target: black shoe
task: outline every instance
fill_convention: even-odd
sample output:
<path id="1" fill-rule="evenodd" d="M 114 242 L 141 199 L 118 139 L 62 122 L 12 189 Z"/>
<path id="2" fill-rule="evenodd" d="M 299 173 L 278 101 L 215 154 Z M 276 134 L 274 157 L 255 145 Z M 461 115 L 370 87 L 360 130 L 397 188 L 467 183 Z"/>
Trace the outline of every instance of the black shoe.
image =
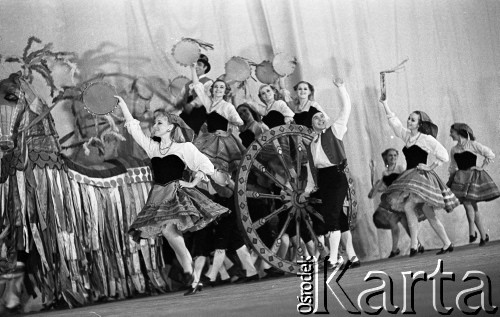
<path id="1" fill-rule="evenodd" d="M 437 255 L 441 255 L 443 254 L 452 252 L 454 249 L 454 247 L 452 243 L 451 243 L 449 247 L 446 249 L 442 248 L 437 254 Z"/>
<path id="2" fill-rule="evenodd" d="M 338 267 L 340 271 L 342 269 L 344 264 L 343 262 L 343 258 L 342 257 L 334 264 L 327 262 L 327 269 L 329 270 L 333 270 L 337 268 Z"/>
<path id="3" fill-rule="evenodd" d="M 490 235 L 486 234 L 486 238 L 483 240 L 481 237 L 480 241 L 479 246 L 484 246 L 488 241 L 489 243 L 489 236 Z"/>
<path id="4" fill-rule="evenodd" d="M 192 273 L 183 273 L 181 283 L 186 287 L 190 287 L 194 280 L 194 275 L 193 277 Z"/>
<path id="5" fill-rule="evenodd" d="M 411 248 L 410 251 L 409 257 L 415 257 L 413 256 L 417 255 L 418 251 L 418 249 Z"/>
<path id="6" fill-rule="evenodd" d="M 212 287 L 216 286 L 215 285 L 215 282 L 211 281 L 206 275 L 202 274 L 200 277 L 200 284 L 201 282 L 204 286 L 209 285 Z"/>
<path id="7" fill-rule="evenodd" d="M 194 295 L 195 294 L 199 291 L 200 293 L 203 289 L 203 284 L 199 283 L 198 282 L 194 288 L 191 285 L 189 288 L 184 294 L 184 296 Z"/>
<path id="8" fill-rule="evenodd" d="M 418 245 L 417 249 L 419 253 L 424 253 L 425 249 L 419 242 Z"/>
<path id="9" fill-rule="evenodd" d="M 350 266 L 347 267 L 350 269 L 352 269 L 357 268 L 361 266 L 361 264 L 359 260 L 352 262 L 349 261 L 348 263 L 350 263 Z"/>
<path id="10" fill-rule="evenodd" d="M 474 236 L 470 235 L 469 238 L 469 243 L 472 243 L 476 241 L 477 237 L 477 233 L 476 231 Z"/>
<path id="11" fill-rule="evenodd" d="M 400 254 L 400 250 L 399 248 L 395 251 L 391 251 L 391 252 L 388 258 L 391 258 L 396 256 Z"/>
<path id="12" fill-rule="evenodd" d="M 266 277 L 271 278 L 276 277 L 280 277 L 285 275 L 285 272 L 284 272 L 280 270 L 275 268 L 276 267 L 270 267 L 272 268 L 264 269 L 265 274 L 266 272 Z"/>
<path id="13" fill-rule="evenodd" d="M 253 274 L 255 275 L 249 276 L 244 278 L 243 281 L 245 283 L 257 281 L 259 280 L 259 275 L 257 274 Z"/>

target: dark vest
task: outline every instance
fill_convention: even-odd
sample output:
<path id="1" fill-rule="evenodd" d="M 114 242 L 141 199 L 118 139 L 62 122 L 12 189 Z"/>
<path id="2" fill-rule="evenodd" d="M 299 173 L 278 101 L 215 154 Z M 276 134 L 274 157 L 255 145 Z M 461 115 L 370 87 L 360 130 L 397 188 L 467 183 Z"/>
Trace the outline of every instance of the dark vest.
<path id="1" fill-rule="evenodd" d="M 342 140 L 338 139 L 334 134 L 332 128 L 328 128 L 325 132 L 321 134 L 321 146 L 327 157 L 332 164 L 338 165 L 342 165 L 346 164 L 347 159 L 346 158 L 345 149 Z M 317 169 L 314 164 L 313 156 L 311 151 L 311 144 L 306 149 L 307 152 L 309 165 L 313 173 L 313 177 L 316 184 L 317 184 Z"/>
<path id="2" fill-rule="evenodd" d="M 415 144 L 407 148 L 406 146 L 405 146 L 402 151 L 404 153 L 407 166 L 407 170 L 409 170 L 413 168 L 416 168 L 420 163 L 424 164 L 428 163 L 427 162 L 428 153 L 417 145 Z"/>
<path id="3" fill-rule="evenodd" d="M 182 179 L 184 168 L 185 170 L 185 163 L 176 155 L 171 154 L 164 157 L 152 157 L 151 162 L 153 173 L 153 179 L 155 183 L 163 185 L 175 180 Z"/>
<path id="4" fill-rule="evenodd" d="M 458 169 L 461 170 L 467 170 L 471 168 L 472 167 L 476 166 L 477 156 L 473 153 L 468 151 L 464 151 L 464 152 L 454 154 L 454 158 L 457 164 Z"/>

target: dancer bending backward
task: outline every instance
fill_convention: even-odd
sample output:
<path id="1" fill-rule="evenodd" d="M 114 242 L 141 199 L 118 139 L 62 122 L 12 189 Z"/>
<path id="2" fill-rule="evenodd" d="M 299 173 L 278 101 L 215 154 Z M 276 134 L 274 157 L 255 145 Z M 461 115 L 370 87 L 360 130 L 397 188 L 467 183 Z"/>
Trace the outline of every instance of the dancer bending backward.
<path id="1" fill-rule="evenodd" d="M 500 197 L 500 191 L 488 173 L 483 169 L 493 160 L 495 156 L 491 149 L 475 141 L 472 129 L 467 124 L 461 123 L 455 123 L 451 126 L 450 135 L 457 143 L 451 150 L 451 163 L 449 168 L 450 176 L 449 185 L 452 191 L 464 206 L 469 224 L 469 242 L 472 243 L 477 239 L 477 233 L 474 228 L 474 223 L 477 227 L 480 234 L 480 241 L 479 246 L 482 246 L 489 241 L 489 237 L 486 233 L 482 219 L 478 211 L 477 202 L 482 201 L 489 201 Z M 478 154 L 484 157 L 483 163 L 479 168 L 476 164 Z"/>
<path id="2" fill-rule="evenodd" d="M 204 89 L 204 85 L 199 82 L 194 65 L 191 70 L 194 89 L 207 111 L 207 118 L 206 120 L 207 132 L 201 132 L 193 144 L 203 153 L 207 156 L 217 169 L 227 174 L 227 178 L 226 182 L 228 182 L 231 175 L 237 168 L 245 149 L 237 137 L 233 133 L 237 133 L 237 127 L 245 124 L 236 110 L 234 105 L 225 100 L 228 96 L 231 88 L 222 80 L 216 79 L 211 88 L 211 96 L 208 96 Z"/>
<path id="3" fill-rule="evenodd" d="M 182 233 L 188 231 L 196 231 L 203 228 L 222 214 L 229 210 L 215 203 L 194 188 L 202 180 L 208 181 L 207 176 L 213 175 L 215 171 L 214 166 L 206 156 L 199 152 L 193 144 L 184 140 L 192 138 L 193 131 L 177 116 L 165 113 L 158 113 L 152 129 L 152 135 L 162 140 L 157 142 L 143 134 L 139 121 L 133 118 L 124 100 L 120 97 L 116 96 L 126 121 L 125 126 L 136 142 L 144 149 L 151 161 L 154 178 L 154 182 L 145 205 L 129 228 L 128 233 L 137 241 L 141 238 L 153 238 L 158 235 L 163 234 L 175 252 L 176 256 L 184 271 L 184 282 L 186 286 L 190 286 L 193 279 L 192 273 L 193 269 L 192 258 L 185 244 Z M 191 171 L 197 172 L 192 183 L 181 180 L 186 164 Z"/>
<path id="4" fill-rule="evenodd" d="M 435 172 L 434 168 L 449 160 L 448 154 L 445 148 L 435 139 L 438 129 L 425 112 L 415 111 L 410 114 L 407 121 L 407 128 L 403 127 L 401 122 L 390 109 L 386 100 L 380 101 L 384 107 L 390 124 L 395 134 L 405 142 L 403 150 L 407 165 L 407 170 L 389 186 L 387 190 L 382 196 L 382 203 L 390 206 L 390 210 L 405 213 L 410 231 L 411 243 L 410 256 L 416 255 L 418 251 L 418 222 L 427 218 L 431 226 L 442 241 L 444 246 L 437 254 L 442 254 L 453 251 L 453 245 L 449 239 L 442 224 L 436 216 L 435 210 L 443 208 L 450 212 L 460 204 L 458 200 Z M 427 157 L 429 153 L 435 156 L 437 160 L 427 166 Z"/>
<path id="5" fill-rule="evenodd" d="M 380 204 L 373 215 L 373 220 L 376 227 L 380 229 L 390 229 L 392 236 L 392 247 L 389 259 L 400 254 L 400 250 L 398 246 L 400 229 L 398 224 L 401 222 L 409 237 L 410 233 L 406 217 L 404 213 L 395 213 L 387 209 L 390 207 Z M 388 148 L 381 154 L 384 161 L 385 169 L 382 174 L 382 178 L 373 184 L 374 174 L 373 160 L 370 165 L 372 182 L 373 186 L 368 195 L 368 198 L 373 198 L 376 193 L 382 193 L 406 170 L 402 165 L 397 164 L 399 154 L 397 150 L 393 148 Z M 418 247 L 418 251 L 423 252 L 424 248 L 419 242 Z"/>
<path id="6" fill-rule="evenodd" d="M 263 133 L 269 129 L 262 121 L 261 117 L 248 103 L 244 103 L 237 106 L 237 111 L 239 115 L 242 119 L 244 123 L 243 125 L 239 127 L 239 136 L 241 140 L 246 149 L 251 143 Z"/>
<path id="7" fill-rule="evenodd" d="M 348 259 L 352 262 L 351 267 L 356 267 L 360 265 L 352 244 L 352 237 L 349 227 L 348 219 L 342 210 L 348 189 L 348 181 L 344 170 L 347 165 L 347 160 L 344 145 L 342 140 L 347 130 L 347 124 L 351 110 L 351 101 L 342 79 L 337 79 L 332 82 L 338 87 L 342 101 L 342 107 L 338 118 L 330 127 L 326 127 L 327 119 L 324 113 L 317 110 L 312 115 L 312 126 L 317 135 L 306 149 L 309 157 L 307 167 L 308 179 L 305 191 L 302 195 L 301 200 L 312 192 L 316 185 L 319 189 L 319 195 L 322 200 L 321 213 L 325 221 L 323 234 L 329 233 L 330 253 L 329 268 L 333 268 L 342 264 L 344 258 L 337 256 L 341 238 L 345 246 Z"/>

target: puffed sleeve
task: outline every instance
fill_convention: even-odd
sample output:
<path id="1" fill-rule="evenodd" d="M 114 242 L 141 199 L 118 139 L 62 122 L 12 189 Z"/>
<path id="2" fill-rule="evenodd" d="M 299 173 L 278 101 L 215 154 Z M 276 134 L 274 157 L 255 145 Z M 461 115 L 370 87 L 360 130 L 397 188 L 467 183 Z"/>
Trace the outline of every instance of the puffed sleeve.
<path id="1" fill-rule="evenodd" d="M 278 111 L 282 114 L 283 114 L 285 123 L 289 123 L 292 121 L 295 114 L 288 106 L 285 101 L 279 100 L 277 101 L 276 102 L 276 107 Z"/>
<path id="2" fill-rule="evenodd" d="M 436 162 L 439 167 L 441 164 L 449 161 L 449 156 L 447 150 L 433 137 L 429 135 L 422 134 L 417 143 L 420 147 L 429 153 L 435 156 L 437 160 Z"/>
<path id="3" fill-rule="evenodd" d="M 406 142 L 407 138 L 407 135 L 410 133 L 409 130 L 404 127 L 399 119 L 394 113 L 391 113 L 387 115 L 387 116 L 389 123 L 389 124 L 396 135 L 398 137 L 404 141 Z"/>
<path id="4" fill-rule="evenodd" d="M 182 143 L 183 147 L 183 157 L 186 164 L 188 168 L 192 171 L 196 173 L 195 176 L 200 176 L 203 181 L 208 181 L 207 175 L 213 175 L 215 170 L 213 165 L 206 155 L 202 153 L 190 142 L 185 142 L 187 143 Z"/>
<path id="5" fill-rule="evenodd" d="M 235 108 L 231 103 L 226 102 L 223 106 L 222 113 L 223 111 L 223 116 L 228 120 L 230 124 L 237 126 L 242 126 L 244 123 Z"/>
<path id="6" fill-rule="evenodd" d="M 470 141 L 470 144 L 474 151 L 484 157 L 484 163 L 482 164 L 487 164 L 492 163 L 494 158 L 495 158 L 495 154 L 493 152 L 489 147 L 485 146 L 478 142 L 474 141 Z"/>
<path id="7" fill-rule="evenodd" d="M 212 101 L 209 95 L 208 95 L 204 85 L 200 82 L 196 84 L 193 84 L 193 88 L 197 95 L 200 101 L 206 108 L 208 110 L 212 104 Z"/>
<path id="8" fill-rule="evenodd" d="M 153 157 L 158 156 L 158 143 L 154 141 L 149 137 L 144 134 L 140 126 L 140 122 L 134 118 L 133 120 L 126 122 L 124 125 L 128 132 L 133 138 L 145 151 L 149 158 Z"/>

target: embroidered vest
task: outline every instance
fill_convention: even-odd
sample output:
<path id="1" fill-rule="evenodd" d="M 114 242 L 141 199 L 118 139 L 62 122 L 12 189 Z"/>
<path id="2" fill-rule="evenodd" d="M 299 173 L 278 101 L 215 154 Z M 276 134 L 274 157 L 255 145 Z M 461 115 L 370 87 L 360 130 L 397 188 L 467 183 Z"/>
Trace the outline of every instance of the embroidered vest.
<path id="1" fill-rule="evenodd" d="M 332 129 L 328 128 L 325 132 L 321 134 L 321 146 L 325 154 L 331 163 L 337 165 L 342 165 L 347 163 L 347 162 L 343 141 L 337 138 L 334 134 Z M 311 150 L 311 145 L 309 145 L 306 150 L 307 152 L 309 165 L 312 172 L 315 183 L 317 184 L 317 169 L 314 164 L 313 156 Z"/>

